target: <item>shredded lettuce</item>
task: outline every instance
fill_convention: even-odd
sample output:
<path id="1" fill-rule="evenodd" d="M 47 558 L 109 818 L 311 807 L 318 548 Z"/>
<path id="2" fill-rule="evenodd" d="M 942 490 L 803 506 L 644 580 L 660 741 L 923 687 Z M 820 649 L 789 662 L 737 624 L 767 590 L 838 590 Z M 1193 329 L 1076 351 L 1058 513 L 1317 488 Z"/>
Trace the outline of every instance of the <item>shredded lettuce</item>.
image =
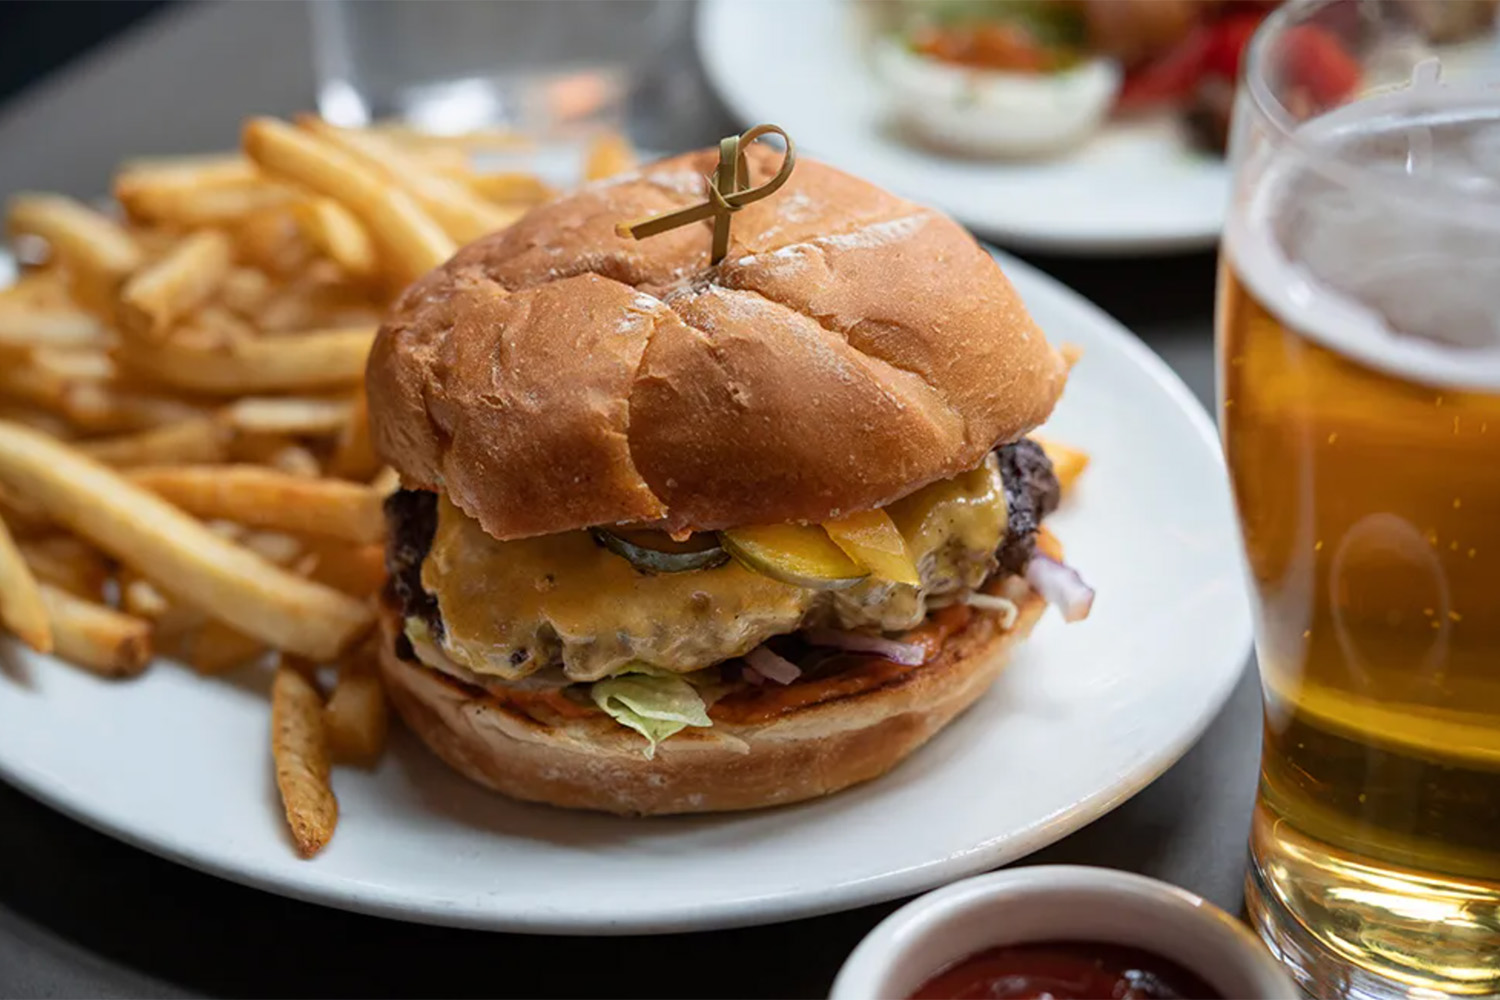
<path id="1" fill-rule="evenodd" d="M 680 676 L 632 665 L 627 672 L 598 681 L 591 686 L 590 693 L 597 706 L 620 723 L 642 734 L 648 741 L 644 756 L 653 759 L 657 743 L 688 727 L 707 727 L 712 725 L 702 698 L 691 684 Z"/>

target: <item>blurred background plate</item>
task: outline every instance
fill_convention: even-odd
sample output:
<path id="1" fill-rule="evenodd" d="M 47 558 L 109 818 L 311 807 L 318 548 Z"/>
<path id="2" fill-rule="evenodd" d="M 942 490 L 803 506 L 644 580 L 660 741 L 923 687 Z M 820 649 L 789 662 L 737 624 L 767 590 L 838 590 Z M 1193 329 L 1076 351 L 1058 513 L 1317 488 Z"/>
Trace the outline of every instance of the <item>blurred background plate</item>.
<path id="1" fill-rule="evenodd" d="M 1031 162 L 980 161 L 946 156 L 904 144 L 888 132 L 880 85 L 862 55 L 856 4 L 848 0 L 703 0 L 697 23 L 697 46 L 708 77 L 733 114 L 745 124 L 767 121 L 782 125 L 805 151 L 905 196 L 937 206 L 985 237 L 1017 248 L 1066 253 L 1162 252 L 1209 247 L 1217 241 L 1223 223 L 1229 177 L 1223 158 L 1193 150 L 1182 125 L 1170 116 L 1108 125 L 1079 148 L 1058 158 Z"/>
<path id="2" fill-rule="evenodd" d="M 1051 611 L 992 690 L 932 743 L 886 778 L 819 802 L 750 814 L 636 821 L 514 803 L 466 783 L 402 734 L 374 773 L 340 769 L 334 779 L 342 814 L 337 836 L 317 861 L 298 861 L 285 831 L 268 753 L 267 675 L 249 669 L 217 681 L 162 663 L 135 680 L 111 683 L 10 644 L 0 646 L 0 775 L 40 800 L 123 840 L 190 866 L 296 898 L 400 919 L 499 930 L 591 934 L 665 932 L 755 924 L 838 910 L 906 895 L 1019 858 L 1072 832 L 1133 795 L 1180 757 L 1211 721 L 1241 674 L 1249 642 L 1248 608 L 1217 439 L 1206 413 L 1166 365 L 1105 314 L 1053 280 L 1010 257 L 1000 258 L 1018 290 L 1054 341 L 1076 343 L 1085 352 L 1046 433 L 1089 450 L 1094 462 L 1053 524 L 1073 562 L 1099 591 L 1091 619 L 1068 627 Z"/>

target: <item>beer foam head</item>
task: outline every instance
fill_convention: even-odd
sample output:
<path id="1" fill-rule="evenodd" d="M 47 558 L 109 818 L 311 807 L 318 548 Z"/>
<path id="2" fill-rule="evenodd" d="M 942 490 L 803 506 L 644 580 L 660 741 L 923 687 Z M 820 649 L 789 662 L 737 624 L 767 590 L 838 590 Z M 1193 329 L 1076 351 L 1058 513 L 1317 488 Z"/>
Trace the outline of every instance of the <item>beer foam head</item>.
<path id="1" fill-rule="evenodd" d="M 1301 126 L 1291 142 L 1273 151 L 1251 195 L 1233 211 L 1225 246 L 1242 281 L 1287 325 L 1365 365 L 1420 382 L 1463 388 L 1500 390 L 1500 89 L 1464 90 L 1437 86 L 1388 91 Z"/>

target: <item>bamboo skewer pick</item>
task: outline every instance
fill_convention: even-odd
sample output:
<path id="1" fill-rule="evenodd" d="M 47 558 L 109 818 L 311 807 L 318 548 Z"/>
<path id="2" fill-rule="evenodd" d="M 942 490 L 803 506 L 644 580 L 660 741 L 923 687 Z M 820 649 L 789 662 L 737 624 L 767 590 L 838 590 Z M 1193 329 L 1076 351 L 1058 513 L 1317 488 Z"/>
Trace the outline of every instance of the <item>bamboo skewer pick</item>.
<path id="1" fill-rule="evenodd" d="M 718 265 L 727 253 L 732 215 L 742 208 L 775 193 L 789 178 L 795 163 L 795 144 L 783 129 L 773 124 L 760 124 L 739 135 L 721 139 L 719 161 L 715 174 L 708 178 L 708 201 L 664 214 L 617 225 L 616 232 L 622 237 L 645 239 L 688 224 L 712 218 L 714 223 L 711 264 Z M 749 143 L 764 135 L 775 133 L 784 140 L 786 148 L 781 166 L 773 177 L 757 187 L 748 188 L 748 170 L 744 152 Z"/>

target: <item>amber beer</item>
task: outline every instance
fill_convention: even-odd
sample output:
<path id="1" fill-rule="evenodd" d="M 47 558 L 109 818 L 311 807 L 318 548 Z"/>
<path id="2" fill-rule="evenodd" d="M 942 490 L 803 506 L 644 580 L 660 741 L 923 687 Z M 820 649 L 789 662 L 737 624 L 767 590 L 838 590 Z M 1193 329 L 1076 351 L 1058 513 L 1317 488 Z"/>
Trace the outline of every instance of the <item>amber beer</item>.
<path id="1" fill-rule="evenodd" d="M 1221 271 L 1218 333 L 1223 437 L 1257 601 L 1257 642 L 1267 710 L 1260 791 L 1254 823 L 1248 907 L 1265 935 L 1295 968 L 1333 956 L 1360 975 L 1452 996 L 1500 993 L 1500 225 L 1482 215 L 1498 206 L 1476 195 L 1456 213 L 1349 189 L 1311 169 L 1302 151 L 1271 152 L 1233 210 Z M 1475 146 L 1500 134 L 1500 100 L 1491 94 L 1487 107 L 1424 117 L 1421 108 L 1348 106 L 1318 131 L 1304 125 L 1301 150 L 1331 145 L 1348 160 L 1420 155 L 1463 171 Z"/>

